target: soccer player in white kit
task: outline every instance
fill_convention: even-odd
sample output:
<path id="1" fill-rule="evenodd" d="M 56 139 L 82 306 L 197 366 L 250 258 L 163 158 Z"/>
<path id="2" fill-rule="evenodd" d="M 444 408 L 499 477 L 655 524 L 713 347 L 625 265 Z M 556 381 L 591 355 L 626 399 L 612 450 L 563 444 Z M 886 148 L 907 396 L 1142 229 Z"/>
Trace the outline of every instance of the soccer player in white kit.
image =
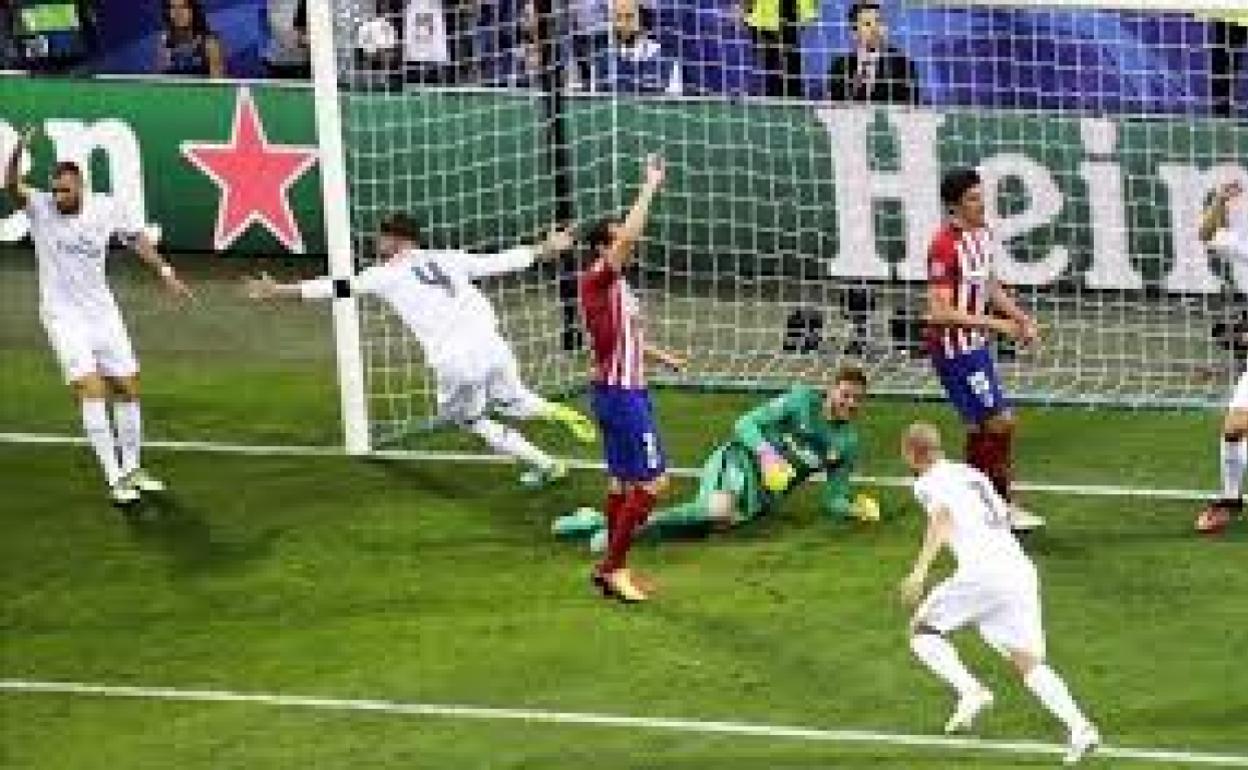
<path id="1" fill-rule="evenodd" d="M 1248 465 L 1248 370 L 1239 376 L 1225 415 L 1220 446 L 1221 494 L 1196 516 L 1195 527 L 1201 533 L 1218 533 L 1227 527 L 1234 515 L 1243 513 L 1242 482 L 1245 469 Z M 1218 255 L 1248 263 L 1248 203 L 1241 183 L 1233 182 L 1222 186 L 1216 191 L 1210 204 L 1204 211 L 1198 234 L 1200 240 Z"/>
<path id="2" fill-rule="evenodd" d="M 158 273 L 165 287 L 175 296 L 189 298 L 191 293 L 157 251 L 139 223 L 126 223 L 105 199 L 91 197 L 84 189 L 81 169 L 72 162 L 57 163 L 51 178 L 51 193 L 27 187 L 21 175 L 20 160 L 34 135 L 34 128 L 24 131 L 7 163 L 5 188 L 15 205 L 26 211 L 37 258 L 40 318 L 65 377 L 80 404 L 83 428 L 103 471 L 114 504 L 127 505 L 136 502 L 144 492 L 163 492 L 166 486 L 139 465 L 142 436 L 138 364 L 121 313 L 107 283 L 105 265 L 110 238 L 117 237 Z M 112 420 L 107 409 L 112 396 Z"/>
<path id="3" fill-rule="evenodd" d="M 1100 734 L 1074 701 L 1062 679 L 1044 662 L 1045 645 L 1037 571 L 1011 532 L 1008 505 L 981 471 L 961 463 L 951 462 L 943 456 L 938 428 L 928 423 L 915 423 L 903 434 L 902 455 L 915 475 L 914 494 L 927 513 L 928 525 L 923 544 L 912 571 L 900 587 L 904 601 L 917 606 L 911 625 L 911 649 L 920 661 L 956 691 L 959 700 L 944 730 L 951 733 L 969 729 L 978 715 L 993 703 L 993 696 L 963 664 L 946 634 L 972 624 L 988 644 L 1011 660 L 1026 685 L 1046 709 L 1065 725 L 1070 735 L 1065 762 L 1072 765 L 1100 743 Z M 935 586 L 923 599 L 924 586 L 932 564 L 945 546 L 950 548 L 958 565 L 952 575 Z"/>
<path id="4" fill-rule="evenodd" d="M 428 250 L 419 248 L 417 226 L 404 214 L 390 214 L 381 221 L 376 245 L 381 262 L 362 271 L 349 282 L 351 292 L 375 295 L 391 308 L 420 343 L 428 365 L 435 372 L 439 417 L 478 436 L 492 449 L 529 465 L 529 483 L 557 480 L 566 474 L 565 467 L 511 428 L 488 417 L 491 410 L 518 419 L 548 419 L 562 424 L 576 439 L 588 443 L 597 439 L 597 430 L 588 418 L 568 406 L 545 401 L 522 383 L 514 354 L 499 332 L 497 314 L 485 294 L 473 283 L 474 279 L 527 269 L 538 257 L 553 257 L 573 247 L 572 234 L 555 229 L 545 242 L 535 247 L 519 247 L 494 255 L 478 255 L 456 250 Z M 335 296 L 335 280 L 327 277 L 291 284 L 278 284 L 268 274 L 248 281 L 247 292 L 252 299 L 293 298 L 324 300 Z"/>

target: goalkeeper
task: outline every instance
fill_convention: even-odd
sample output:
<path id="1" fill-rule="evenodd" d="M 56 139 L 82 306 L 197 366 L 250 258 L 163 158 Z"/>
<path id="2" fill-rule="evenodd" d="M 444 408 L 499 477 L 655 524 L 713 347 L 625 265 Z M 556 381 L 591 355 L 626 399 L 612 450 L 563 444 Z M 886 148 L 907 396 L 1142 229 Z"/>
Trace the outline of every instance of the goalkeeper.
<path id="1" fill-rule="evenodd" d="M 736 421 L 732 438 L 715 448 L 701 469 L 698 492 L 692 501 L 654 513 L 637 533 L 640 538 L 658 539 L 696 536 L 737 526 L 771 511 L 788 493 L 819 472 L 826 475 L 821 506 L 828 518 L 876 521 L 880 517 L 877 503 L 865 494 L 851 500 L 849 478 L 858 457 L 859 440 L 854 421 L 866 391 L 867 380 L 863 370 L 848 365 L 839 370 L 824 397 L 808 385 L 796 385 L 782 395 L 747 412 Z M 585 508 L 557 519 L 551 529 L 557 537 L 590 539 L 592 550 L 600 550 L 605 533 L 605 518 L 596 510 Z"/>

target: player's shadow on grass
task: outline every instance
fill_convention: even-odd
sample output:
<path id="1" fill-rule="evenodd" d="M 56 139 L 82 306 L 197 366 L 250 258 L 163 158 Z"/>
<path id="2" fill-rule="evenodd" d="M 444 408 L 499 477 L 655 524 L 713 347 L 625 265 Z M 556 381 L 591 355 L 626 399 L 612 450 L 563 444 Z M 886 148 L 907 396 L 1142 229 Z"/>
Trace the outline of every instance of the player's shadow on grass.
<path id="1" fill-rule="evenodd" d="M 165 552 L 170 559 L 170 568 L 174 573 L 185 574 L 228 570 L 250 562 L 268 558 L 283 531 L 275 527 L 266 529 L 246 541 L 224 541 L 216 538 L 206 519 L 197 511 L 181 504 L 176 498 L 162 496 L 158 498 L 146 498 L 138 506 L 125 512 L 124 517 L 133 540 L 140 545 Z"/>

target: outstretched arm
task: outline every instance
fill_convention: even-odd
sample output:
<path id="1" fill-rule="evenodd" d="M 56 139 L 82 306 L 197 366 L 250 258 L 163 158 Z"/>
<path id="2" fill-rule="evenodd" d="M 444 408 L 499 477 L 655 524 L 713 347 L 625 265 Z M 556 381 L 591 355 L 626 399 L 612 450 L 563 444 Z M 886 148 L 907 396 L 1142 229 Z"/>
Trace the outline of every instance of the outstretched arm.
<path id="1" fill-rule="evenodd" d="M 903 582 L 901 589 L 903 598 L 909 605 L 917 604 L 923 593 L 924 585 L 931 567 L 937 557 L 948 541 L 951 527 L 949 510 L 942 506 L 930 510 L 928 514 L 928 524 L 920 551 L 911 572 Z"/>
<path id="2" fill-rule="evenodd" d="M 21 175 L 20 168 L 21 157 L 35 136 L 36 130 L 33 125 L 24 129 L 6 163 L 5 189 L 16 208 L 25 208 L 30 198 L 31 188 L 27 186 Z"/>
<path id="3" fill-rule="evenodd" d="M 250 299 L 260 301 L 278 299 L 330 299 L 334 296 L 333 280 L 325 277 L 294 283 L 285 284 L 277 282 L 268 272 L 262 272 L 259 277 L 245 279 L 245 294 Z"/>
<path id="4" fill-rule="evenodd" d="M 629 213 L 620 227 L 606 259 L 614 269 L 621 270 L 632 260 L 637 242 L 641 239 L 649 217 L 652 200 L 665 179 L 665 165 L 663 159 L 657 155 L 651 155 L 646 158 L 645 180 Z"/>
<path id="5" fill-rule="evenodd" d="M 527 269 L 537 260 L 549 259 L 557 257 L 570 250 L 574 244 L 574 236 L 571 228 L 555 227 L 549 233 L 545 240 L 534 246 L 524 246 L 513 248 L 495 255 L 483 256 L 463 254 L 463 262 L 470 277 L 478 278 L 509 273 Z"/>

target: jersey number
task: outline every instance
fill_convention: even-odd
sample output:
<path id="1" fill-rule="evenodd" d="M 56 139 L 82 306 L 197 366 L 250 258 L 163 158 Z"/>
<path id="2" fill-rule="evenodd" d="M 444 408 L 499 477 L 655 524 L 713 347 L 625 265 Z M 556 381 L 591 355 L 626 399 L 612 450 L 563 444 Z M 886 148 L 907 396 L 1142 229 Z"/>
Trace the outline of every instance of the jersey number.
<path id="1" fill-rule="evenodd" d="M 992 384 L 986 372 L 982 371 L 977 371 L 968 376 L 967 381 L 971 389 L 979 398 L 985 407 L 991 408 L 994 404 L 994 397 Z"/>
<path id="2" fill-rule="evenodd" d="M 454 287 L 447 275 L 437 263 L 433 262 L 413 265 L 411 269 L 413 274 L 421 283 L 432 286 L 439 286 L 446 290 L 447 294 L 452 297 L 455 295 Z"/>
<path id="3" fill-rule="evenodd" d="M 999 505 L 999 499 L 982 479 L 975 479 L 968 482 L 972 488 L 981 499 L 986 511 L 985 518 L 987 525 L 993 528 L 1006 528 L 1009 524 L 1008 512 Z"/>

